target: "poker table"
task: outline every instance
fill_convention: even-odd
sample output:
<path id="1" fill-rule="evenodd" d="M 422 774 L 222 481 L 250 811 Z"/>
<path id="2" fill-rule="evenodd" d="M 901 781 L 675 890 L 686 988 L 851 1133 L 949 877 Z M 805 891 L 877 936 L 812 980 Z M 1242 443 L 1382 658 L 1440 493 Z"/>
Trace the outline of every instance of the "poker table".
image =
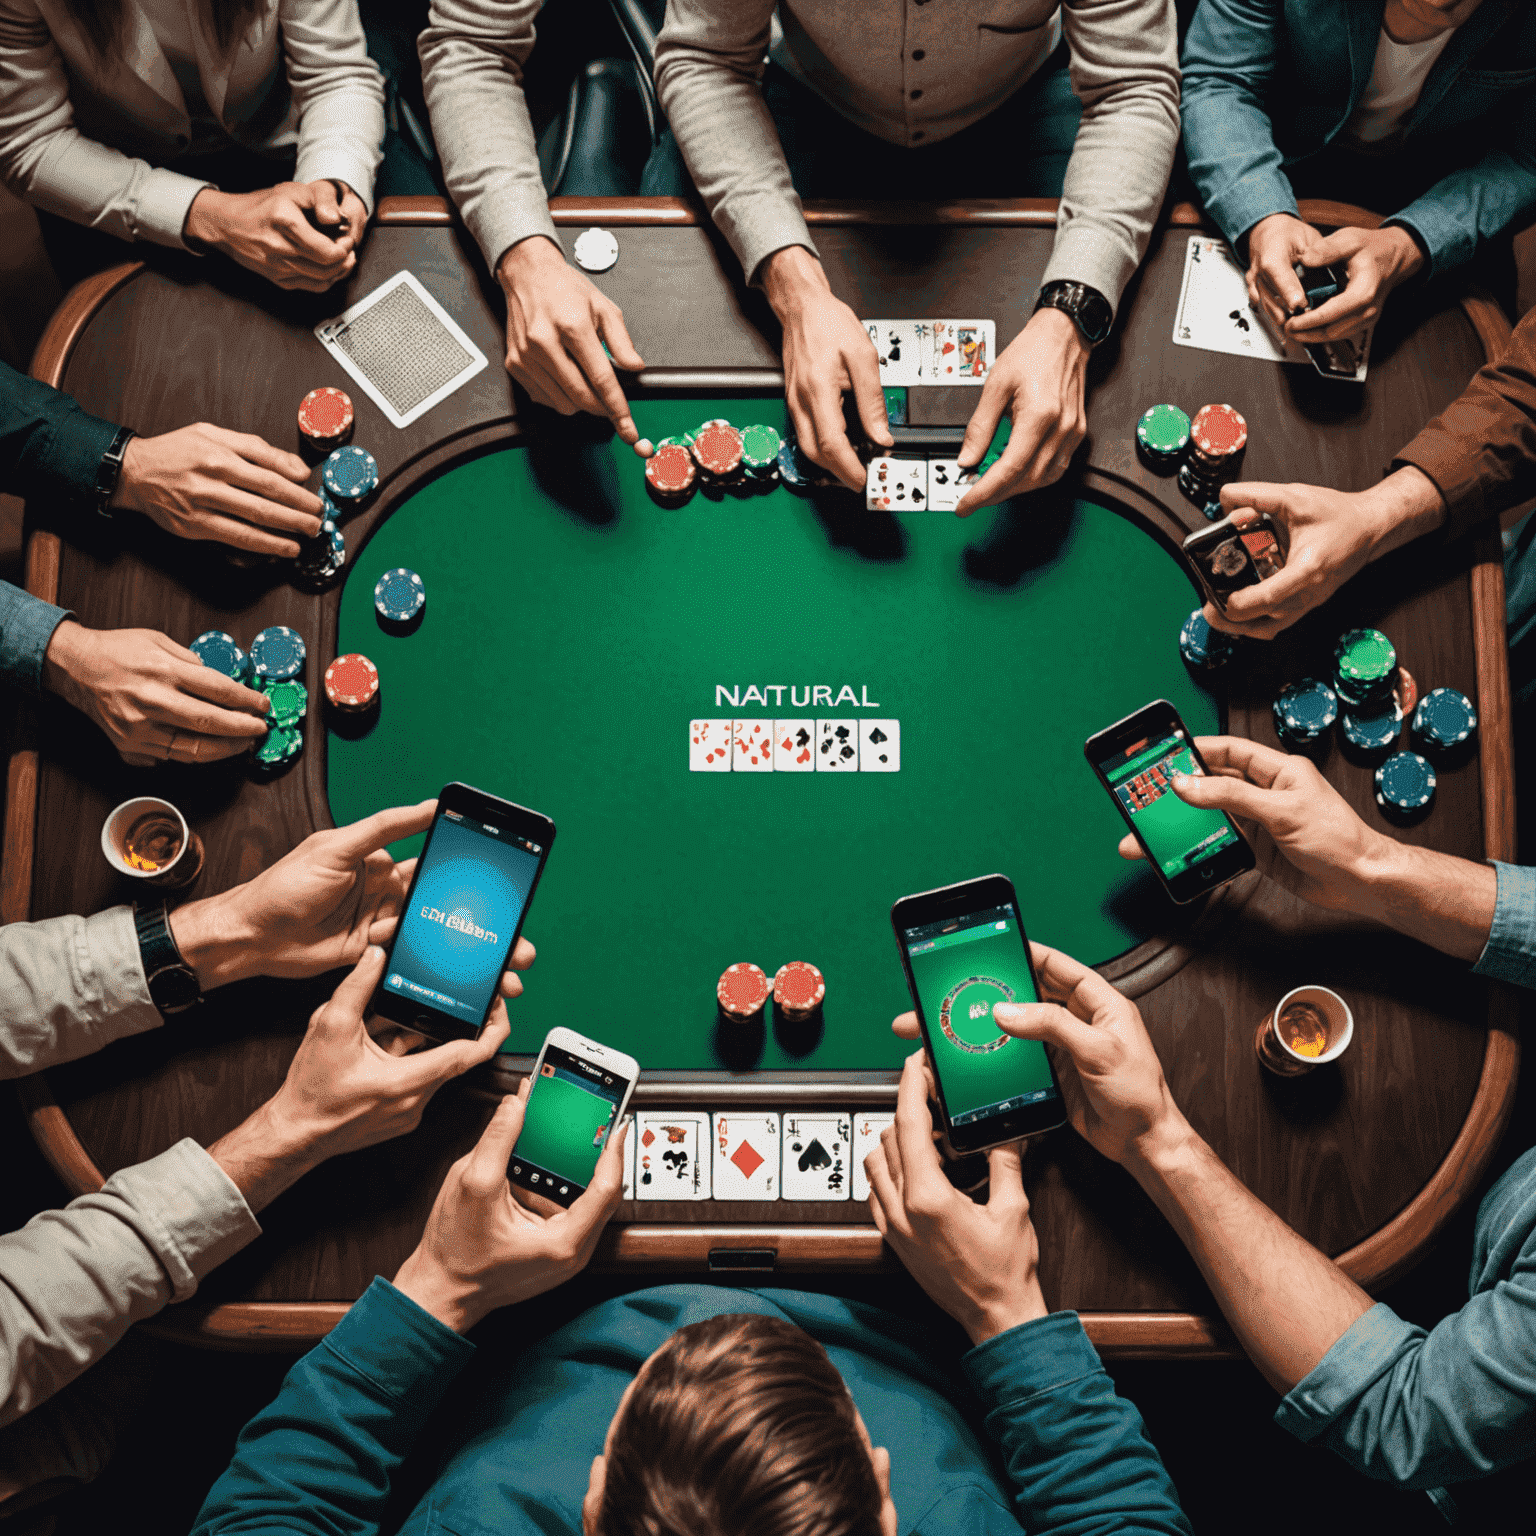
<path id="1" fill-rule="evenodd" d="M 1476 1183 L 1509 1112 L 1519 1055 L 1510 997 L 1456 963 L 1368 923 L 1305 907 L 1262 834 L 1258 870 L 1185 909 L 1114 853 L 1121 822 L 1082 758 L 1083 738 L 1156 696 L 1173 700 L 1191 727 L 1277 743 L 1269 704 L 1283 683 L 1324 669 L 1340 630 L 1379 624 L 1421 685 L 1462 688 L 1482 716 L 1475 755 L 1442 774 L 1432 814 L 1398 836 L 1473 859 L 1513 856 L 1511 754 L 1497 529 L 1452 546 L 1429 540 L 1377 563 L 1287 635 L 1208 675 L 1184 667 L 1176 634 L 1198 597 L 1176 546 L 1202 515 L 1135 456 L 1133 424 L 1149 403 L 1230 401 L 1250 423 L 1244 476 L 1364 488 L 1508 335 L 1496 308 L 1472 292 L 1397 299 L 1379 330 L 1365 387 L 1172 344 L 1170 326 L 1195 210 L 1174 208 L 1090 367 L 1089 439 L 1061 486 L 973 516 L 874 513 L 845 491 L 704 495 L 668 509 L 646 495 L 642 465 L 601 421 L 563 419 L 516 396 L 502 369 L 499 299 L 462 228 L 434 199 L 385 200 L 351 281 L 322 299 L 283 294 L 224 266 L 161 255 L 107 271 L 70 292 L 39 348 L 33 371 L 146 434 L 207 418 L 296 448 L 296 401 L 320 383 L 348 388 L 382 485 L 346 524 L 347 577 L 322 595 L 143 528 L 57 531 L 30 506 L 26 583 L 96 626 L 151 625 L 177 638 L 288 623 L 306 638 L 312 703 L 303 757 L 271 781 L 234 765 L 128 770 L 84 721 L 49 699 L 23 720 L 9 768 L 0 914 L 8 921 L 96 910 L 127 898 L 97 847 L 105 812 L 132 793 L 160 792 L 182 807 L 207 849 L 194 897 L 252 876 L 310 833 L 463 780 L 548 813 L 560 834 L 526 928 L 540 951 L 502 1056 L 439 1094 L 415 1134 L 322 1167 L 263 1214 L 264 1235 L 157 1326 L 229 1348 L 305 1345 L 411 1249 L 438 1185 L 556 1022 L 591 1033 L 642 1061 L 636 1108 L 834 1112 L 891 1107 L 904 1051 L 888 1022 L 907 1002 L 887 912 L 897 895 L 997 870 L 1014 879 L 1028 933 L 1090 963 L 1139 1002 L 1176 1099 L 1239 1178 L 1369 1288 L 1410 1267 Z M 276 1089 L 325 980 L 228 988 L 190 1016 L 19 1085 L 35 1138 L 73 1193 L 190 1135 L 212 1142 Z M 563 241 L 596 224 L 617 234 L 620 259 L 594 281 L 620 303 L 647 369 L 627 381 L 640 431 L 656 440 L 711 418 L 785 425 L 774 320 L 713 231 L 680 200 L 555 200 Z M 1100 1349 L 1119 1355 L 1217 1354 L 1232 1347 L 1192 1261 L 1130 1179 L 1064 1129 L 1033 1146 L 1025 1169 L 1051 1305 L 1078 1308 Z M 1053 238 L 1054 204 L 1015 201 L 945 205 L 817 205 L 808 216 L 834 289 L 862 315 L 991 315 L 1002 347 L 1024 322 Z M 873 1271 L 895 1263 L 860 1204 L 625 1201 L 595 1261 L 631 1273 Z M 409 268 L 492 363 L 410 426 L 395 429 L 313 338 L 312 327 Z M 798 717 L 899 720 L 899 772 L 690 772 L 692 720 Z M 1356 1040 L 1340 1064 L 1285 1083 L 1258 1068 L 1253 1030 L 1283 992 L 1306 981 L 1335 987 L 1354 1008 Z M 715 1011 L 715 979 L 733 961 L 820 966 L 827 1002 L 809 1023 L 730 1025 Z M 322 713 L 322 669 L 340 650 L 363 650 L 381 671 L 381 708 L 361 726 Z M 375 578 L 401 564 L 423 575 L 428 603 L 418 628 L 386 633 L 372 608 Z M 938 432 L 964 425 L 978 391 L 952 386 L 910 390 L 909 424 Z M 1331 749 L 1326 777 L 1376 826 L 1371 771 Z M 1373 222 L 1357 209 L 1315 204 L 1314 223 Z"/>

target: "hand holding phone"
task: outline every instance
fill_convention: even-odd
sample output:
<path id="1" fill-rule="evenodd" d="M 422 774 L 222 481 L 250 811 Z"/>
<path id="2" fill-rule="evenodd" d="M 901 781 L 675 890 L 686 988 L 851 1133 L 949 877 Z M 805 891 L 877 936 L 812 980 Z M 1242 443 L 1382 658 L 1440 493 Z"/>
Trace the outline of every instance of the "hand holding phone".
<path id="1" fill-rule="evenodd" d="M 1286 557 L 1277 526 L 1268 513 L 1245 507 L 1189 535 L 1181 545 L 1210 601 L 1224 614 L 1228 597 L 1237 590 L 1255 585 L 1284 568 Z"/>

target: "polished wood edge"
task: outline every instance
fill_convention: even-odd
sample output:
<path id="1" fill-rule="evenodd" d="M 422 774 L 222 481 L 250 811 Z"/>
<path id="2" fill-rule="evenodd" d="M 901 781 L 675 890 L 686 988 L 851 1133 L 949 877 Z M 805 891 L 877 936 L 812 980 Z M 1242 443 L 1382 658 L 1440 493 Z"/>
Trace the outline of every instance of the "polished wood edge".
<path id="1" fill-rule="evenodd" d="M 82 280 L 69 290 L 55 310 L 34 351 L 31 367 L 31 376 L 57 388 L 61 386 L 64 371 L 74 347 L 84 328 L 108 299 L 145 267 L 142 261 L 130 261 L 106 269 Z"/>
<path id="2" fill-rule="evenodd" d="M 1243 1359 L 1245 1354 L 1220 1319 L 1180 1313 L 1079 1313 L 1080 1322 L 1100 1356 L 1122 1360 L 1147 1359 Z"/>
<path id="3" fill-rule="evenodd" d="M 18 707 L 13 748 L 7 765 L 4 822 L 4 844 L 0 854 L 0 923 L 7 924 L 29 920 L 39 769 L 35 708 L 29 700 Z"/>
<path id="4" fill-rule="evenodd" d="M 1512 705 L 1509 676 L 1504 572 L 1501 541 L 1496 527 L 1491 527 L 1477 538 L 1474 566 L 1469 574 L 1479 713 L 1479 759 L 1486 858 L 1512 863 L 1516 855 L 1516 821 L 1512 727 Z"/>
<path id="5" fill-rule="evenodd" d="M 101 1190 L 106 1181 L 53 1096 L 44 1074 L 39 1073 L 15 1083 L 16 1095 L 34 1141 L 72 1198 Z"/>
<path id="6" fill-rule="evenodd" d="M 1484 289 L 1474 286 L 1461 296 L 1460 303 L 1482 346 L 1488 363 L 1496 361 L 1503 355 L 1512 335 L 1512 326 L 1497 301 Z"/>

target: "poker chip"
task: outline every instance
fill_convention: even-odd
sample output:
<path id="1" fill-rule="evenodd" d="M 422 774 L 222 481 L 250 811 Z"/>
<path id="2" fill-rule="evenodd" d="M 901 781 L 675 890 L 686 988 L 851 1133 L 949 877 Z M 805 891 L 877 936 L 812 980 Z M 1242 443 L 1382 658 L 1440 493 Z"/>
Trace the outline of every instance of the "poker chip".
<path id="1" fill-rule="evenodd" d="M 1340 682 L 1357 686 L 1379 685 L 1389 681 L 1397 662 L 1396 651 L 1390 639 L 1380 630 L 1369 628 L 1347 630 L 1339 639 L 1334 650 L 1335 670 Z"/>
<path id="2" fill-rule="evenodd" d="M 727 421 L 717 419 L 703 424 L 699 429 L 691 450 L 700 470 L 709 478 L 716 481 L 728 480 L 739 472 L 742 464 L 743 446 L 742 434 Z"/>
<path id="3" fill-rule="evenodd" d="M 214 630 L 203 633 L 192 641 L 189 648 L 203 665 L 243 683 L 254 674 L 249 656 L 227 632 Z"/>
<path id="4" fill-rule="evenodd" d="M 681 504 L 693 490 L 697 479 L 697 470 L 692 456 L 687 448 L 675 443 L 665 443 L 657 448 L 651 458 L 646 461 L 644 474 L 647 486 L 656 498 L 673 505 Z"/>
<path id="5" fill-rule="evenodd" d="M 742 428 L 742 463 L 749 475 L 758 480 L 772 480 L 778 478 L 778 458 L 783 444 L 779 432 L 770 425 L 759 423 Z"/>
<path id="6" fill-rule="evenodd" d="M 297 726 L 289 727 L 274 725 L 257 747 L 254 756 L 255 762 L 265 769 L 275 769 L 289 764 L 299 756 L 303 748 L 303 732 Z"/>
<path id="7" fill-rule="evenodd" d="M 321 530 L 313 539 L 300 540 L 300 551 L 294 562 L 298 573 L 309 582 L 324 583 L 333 578 L 344 567 L 346 552 L 345 540 L 335 525 L 323 523 Z"/>
<path id="8" fill-rule="evenodd" d="M 1395 699 L 1392 699 L 1386 708 L 1373 713 L 1364 713 L 1348 710 L 1342 711 L 1339 718 L 1340 730 L 1350 745 L 1363 752 L 1385 751 L 1396 743 L 1400 735 L 1404 716 Z"/>
<path id="9" fill-rule="evenodd" d="M 321 480 L 323 488 L 335 500 L 347 505 L 359 502 L 375 490 L 379 482 L 379 473 L 376 459 L 366 450 L 354 444 L 337 449 L 328 456 L 321 467 Z"/>
<path id="10" fill-rule="evenodd" d="M 1225 515 L 1223 506 L 1218 498 L 1207 502 L 1202 509 L 1203 515 L 1208 522 L 1217 522 Z"/>
<path id="11" fill-rule="evenodd" d="M 353 428 L 355 415 L 352 401 L 344 391 L 338 388 L 327 386 L 311 390 L 302 400 L 297 411 L 298 428 L 303 437 L 313 444 L 334 446 L 343 442 Z"/>
<path id="12" fill-rule="evenodd" d="M 1154 469 L 1166 471 L 1176 468 L 1189 445 L 1191 426 L 1189 415 L 1178 407 L 1170 404 L 1157 404 L 1148 408 L 1138 420 L 1136 428 L 1137 447 L 1143 458 Z"/>
<path id="13" fill-rule="evenodd" d="M 271 626 L 260 631 L 251 642 L 250 655 L 256 676 L 262 679 L 282 680 L 296 677 L 303 671 L 307 654 L 304 642 L 298 632 L 286 626 Z"/>
<path id="14" fill-rule="evenodd" d="M 748 1020 L 763 1009 L 771 990 L 766 974 L 761 968 L 751 962 L 739 962 L 731 965 L 723 972 L 717 984 L 717 1000 L 721 1011 L 726 1017 L 740 1021 Z"/>
<path id="15" fill-rule="evenodd" d="M 773 980 L 772 993 L 776 1012 L 793 1021 L 807 1018 L 822 1005 L 826 991 L 824 977 L 818 968 L 808 962 L 792 961 L 780 967 Z"/>
<path id="16" fill-rule="evenodd" d="M 609 270 L 616 264 L 619 253 L 618 241 L 611 231 L 598 227 L 590 227 L 577 236 L 574 245 L 574 253 L 577 264 L 584 270 L 590 272 L 601 272 Z"/>
<path id="17" fill-rule="evenodd" d="M 377 614 L 383 620 L 398 624 L 409 623 L 420 614 L 425 604 L 424 580 L 415 572 L 404 567 L 387 570 L 378 580 L 374 589 L 374 601 Z"/>
<path id="18" fill-rule="evenodd" d="M 1231 464 L 1244 450 L 1248 435 L 1246 419 L 1228 404 L 1207 404 L 1198 410 L 1190 425 L 1190 444 L 1203 459 L 1215 465 Z"/>
<path id="19" fill-rule="evenodd" d="M 1425 758 L 1411 751 L 1400 751 L 1387 758 L 1374 772 L 1375 796 L 1378 806 L 1390 815 L 1411 816 L 1424 810 L 1432 801 L 1436 786 L 1436 776 L 1433 768 Z"/>
<path id="20" fill-rule="evenodd" d="M 1418 701 L 1418 691 L 1416 682 L 1406 668 L 1398 665 L 1393 682 L 1394 696 L 1404 718 L 1411 721 Z"/>
<path id="21" fill-rule="evenodd" d="M 271 708 L 269 718 L 275 726 L 291 728 L 301 725 L 308 708 L 308 692 L 304 684 L 296 679 L 275 679 L 263 678 L 259 688 L 270 700 Z"/>
<path id="22" fill-rule="evenodd" d="M 1201 609 L 1195 609 L 1184 622 L 1179 637 L 1180 654 L 1188 665 L 1201 670 L 1212 669 L 1227 663 L 1235 652 L 1235 644 L 1230 636 L 1211 628 Z"/>
<path id="23" fill-rule="evenodd" d="M 1468 741 L 1479 723 L 1476 711 L 1469 698 L 1458 690 L 1447 687 L 1437 687 L 1429 692 L 1417 705 L 1412 718 L 1412 732 L 1417 741 L 1428 750 L 1444 751 Z"/>
<path id="24" fill-rule="evenodd" d="M 361 712 L 370 708 L 379 696 L 379 676 L 375 664 L 361 653 L 348 653 L 335 657 L 324 673 L 324 689 L 328 702 L 337 709 L 348 712 Z"/>
<path id="25" fill-rule="evenodd" d="M 1338 699 L 1333 689 L 1319 679 L 1305 678 L 1283 688 L 1275 699 L 1272 707 L 1277 729 L 1283 741 L 1291 744 L 1304 745 L 1317 741 L 1336 722 L 1338 715 Z"/>
<path id="26" fill-rule="evenodd" d="M 802 472 L 799 461 L 797 447 L 793 442 L 782 442 L 778 457 L 778 469 L 781 482 L 793 491 L 802 492 L 810 489 L 812 483 L 807 475 Z"/>

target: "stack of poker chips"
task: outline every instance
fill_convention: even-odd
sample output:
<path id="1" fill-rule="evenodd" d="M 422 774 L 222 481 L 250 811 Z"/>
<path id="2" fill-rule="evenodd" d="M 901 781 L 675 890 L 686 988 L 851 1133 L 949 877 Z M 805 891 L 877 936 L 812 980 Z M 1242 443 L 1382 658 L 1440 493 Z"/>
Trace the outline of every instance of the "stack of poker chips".
<path id="1" fill-rule="evenodd" d="M 1191 422 L 1189 447 L 1178 474 L 1178 484 L 1184 495 L 1202 508 L 1218 501 L 1221 486 L 1237 477 L 1247 440 L 1247 425 L 1243 416 L 1228 404 L 1208 404 L 1201 407 Z"/>
<path id="2" fill-rule="evenodd" d="M 706 486 L 726 487 L 740 483 L 743 476 L 743 434 L 725 419 L 713 419 L 702 424 L 695 435 L 691 451 Z"/>
<path id="3" fill-rule="evenodd" d="M 824 977 L 818 968 L 809 962 L 791 961 L 780 967 L 773 980 L 772 987 L 775 1014 L 789 1022 L 801 1022 L 811 1017 L 823 1004 L 826 990 Z"/>
<path id="4" fill-rule="evenodd" d="M 1425 757 L 1410 751 L 1400 751 L 1392 754 L 1376 769 L 1374 777 L 1376 803 L 1388 819 L 1402 823 L 1411 822 L 1426 813 L 1433 799 L 1436 786 L 1436 773 Z"/>
<path id="5" fill-rule="evenodd" d="M 425 588 L 421 575 L 407 568 L 401 567 L 386 571 L 375 584 L 374 599 L 376 614 L 382 627 L 391 632 L 404 632 L 419 624 L 425 605 Z"/>
<path id="6" fill-rule="evenodd" d="M 348 653 L 335 657 L 325 671 L 323 683 L 326 698 L 331 707 L 345 715 L 358 716 L 366 714 L 376 706 L 379 696 L 379 676 L 375 664 L 361 653 Z"/>
<path id="7" fill-rule="evenodd" d="M 378 465 L 373 455 L 359 446 L 349 445 L 337 449 L 328 456 L 321 467 L 321 481 L 324 492 L 342 513 L 355 510 L 379 485 Z"/>
<path id="8" fill-rule="evenodd" d="M 728 966 L 717 981 L 717 1002 L 721 1013 L 726 1019 L 738 1023 L 747 1023 L 763 1011 L 771 991 L 770 983 L 764 971 L 754 963 L 738 962 Z"/>
<path id="9" fill-rule="evenodd" d="M 777 482 L 779 454 L 783 444 L 779 432 L 768 424 L 754 423 L 742 429 L 742 465 L 750 481 L 768 485 Z"/>
<path id="10" fill-rule="evenodd" d="M 671 507 L 681 506 L 692 496 L 697 480 L 698 471 L 688 445 L 669 438 L 659 444 L 644 466 L 647 491 L 658 504 Z"/>
<path id="11" fill-rule="evenodd" d="M 759 422 L 739 428 L 719 417 L 690 430 L 660 439 L 645 465 L 646 490 L 656 504 L 673 509 L 685 505 L 699 488 L 737 494 L 770 489 L 782 480 L 796 489 L 813 481 L 810 472 L 797 470 L 797 464 L 808 464 L 774 427 Z"/>
<path id="12" fill-rule="evenodd" d="M 189 648 L 202 664 L 243 684 L 249 684 L 256 675 L 249 656 L 227 632 L 214 630 L 203 633 L 192 641 Z"/>
<path id="13" fill-rule="evenodd" d="M 1226 664 L 1236 652 L 1236 641 L 1224 633 L 1211 628 L 1201 609 L 1195 609 L 1184 622 L 1179 635 L 1179 649 L 1184 661 L 1191 667 L 1198 670 L 1211 670 Z"/>
<path id="14" fill-rule="evenodd" d="M 782 484 L 796 494 L 805 495 L 816 488 L 839 484 L 836 478 L 816 464 L 805 453 L 792 438 L 783 440 L 778 457 L 778 475 Z"/>
<path id="15" fill-rule="evenodd" d="M 295 568 L 302 585 L 316 590 L 324 590 L 344 568 L 346 557 L 346 544 L 334 518 L 334 507 L 327 499 L 327 515 L 323 518 L 320 530 L 313 538 L 301 539 L 299 553 L 295 559 Z"/>
<path id="16" fill-rule="evenodd" d="M 1446 686 L 1430 690 L 1413 711 L 1411 726 L 1414 741 L 1423 751 L 1447 758 L 1458 755 L 1458 751 L 1471 741 L 1478 725 L 1477 713 L 1470 699 L 1458 690 Z"/>
<path id="17" fill-rule="evenodd" d="M 302 637 L 288 626 L 271 626 L 260 631 L 251 642 L 250 657 L 258 687 L 271 700 L 268 735 L 256 746 L 255 761 L 260 768 L 275 772 L 293 762 L 303 752 L 303 724 L 308 702 L 307 690 L 300 679 L 308 655 Z"/>
<path id="18" fill-rule="evenodd" d="M 1181 466 L 1190 442 L 1191 422 L 1188 414 L 1175 405 L 1163 403 L 1151 406 L 1139 419 L 1136 428 L 1136 442 L 1139 456 L 1148 467 L 1161 474 L 1173 473 Z"/>
<path id="19" fill-rule="evenodd" d="M 1363 753 L 1385 752 L 1397 743 L 1404 717 L 1398 693 L 1398 671 L 1395 647 L 1382 631 L 1370 628 L 1356 628 L 1341 635 L 1334 649 L 1334 687 L 1342 708 L 1340 728 L 1348 745 Z"/>
<path id="20" fill-rule="evenodd" d="M 1288 749 L 1308 750 L 1321 742 L 1338 717 L 1338 699 L 1332 687 L 1317 679 L 1306 678 L 1282 688 L 1272 706 L 1276 729 L 1282 744 Z"/>
<path id="21" fill-rule="evenodd" d="M 346 392 L 334 387 L 322 387 L 310 391 L 300 403 L 296 414 L 302 445 L 314 456 L 327 455 L 348 441 L 353 428 L 355 416 L 353 404 Z"/>

